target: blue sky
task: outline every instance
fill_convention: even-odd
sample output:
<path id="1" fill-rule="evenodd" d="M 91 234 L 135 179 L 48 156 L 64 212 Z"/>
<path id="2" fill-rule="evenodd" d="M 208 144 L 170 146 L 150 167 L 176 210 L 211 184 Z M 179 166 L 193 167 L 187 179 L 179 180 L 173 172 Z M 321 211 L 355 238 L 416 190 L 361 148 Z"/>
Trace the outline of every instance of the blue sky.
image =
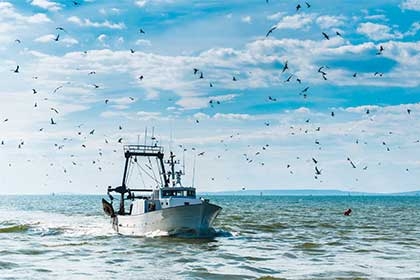
<path id="1" fill-rule="evenodd" d="M 308 1 L 310 8 L 302 1 L 183 1 L 165 0 L 109 1 L 79 0 L 77 6 L 71 1 L 27 0 L 28 1 L 0 1 L 0 56 L 3 62 L 0 68 L 0 142 L 0 193 L 44 193 L 57 192 L 104 193 L 107 185 L 120 185 L 123 165 L 122 144 L 137 143 L 138 136 L 143 141 L 144 129 L 153 127 L 160 143 L 181 155 L 185 147 L 186 167 L 185 185 L 191 184 L 194 157 L 197 163 L 195 185 L 202 191 L 287 188 L 341 189 L 358 191 L 393 192 L 419 189 L 417 179 L 420 175 L 419 128 L 420 0 L 378 1 L 340 1 Z M 193 68 L 200 70 L 194 75 Z"/>

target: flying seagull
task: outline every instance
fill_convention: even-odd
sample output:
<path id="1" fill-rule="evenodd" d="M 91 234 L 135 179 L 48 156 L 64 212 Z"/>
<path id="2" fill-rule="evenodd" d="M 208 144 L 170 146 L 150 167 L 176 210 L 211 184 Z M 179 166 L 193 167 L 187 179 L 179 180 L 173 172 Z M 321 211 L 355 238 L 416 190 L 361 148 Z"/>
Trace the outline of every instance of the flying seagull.
<path id="1" fill-rule="evenodd" d="M 67 31 L 62 27 L 56 27 L 56 30 L 59 30 L 65 32 Z"/>
<path id="2" fill-rule="evenodd" d="M 15 70 L 11 70 L 15 73 L 19 73 L 19 65 L 17 65 Z"/>
<path id="3" fill-rule="evenodd" d="M 325 38 L 325 39 L 329 40 L 330 39 L 328 35 L 324 32 L 322 32 L 322 34 Z"/>
<path id="4" fill-rule="evenodd" d="M 349 161 L 353 168 L 356 168 L 355 164 L 353 163 L 349 157 L 347 157 L 347 161 Z"/>
<path id="5" fill-rule="evenodd" d="M 55 113 L 59 114 L 58 110 L 52 107 L 49 109 L 55 112 Z"/>
<path id="6" fill-rule="evenodd" d="M 275 26 L 271 27 L 266 34 L 266 38 L 267 37 L 277 28 L 276 24 Z"/>
<path id="7" fill-rule="evenodd" d="M 289 69 L 288 65 L 288 61 L 286 61 L 283 67 L 282 72 L 282 73 L 286 71 L 288 69 Z"/>

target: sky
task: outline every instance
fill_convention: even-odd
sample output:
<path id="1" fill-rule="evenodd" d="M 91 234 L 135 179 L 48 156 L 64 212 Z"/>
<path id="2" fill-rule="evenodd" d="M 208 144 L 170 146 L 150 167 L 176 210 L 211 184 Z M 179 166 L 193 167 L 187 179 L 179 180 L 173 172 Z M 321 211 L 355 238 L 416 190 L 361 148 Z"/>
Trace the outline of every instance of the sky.
<path id="1" fill-rule="evenodd" d="M 379 1 L 327 1 L 233 0 L 229 1 L 139 0 L 111 1 L 79 0 L 73 1 L 23 0 L 0 2 L 0 194 L 105 193 L 107 186 L 120 186 L 124 164 L 123 144 L 150 143 L 153 135 L 168 153 L 171 149 L 185 167 L 184 186 L 194 185 L 201 192 L 249 189 L 330 189 L 385 193 L 418 190 L 420 173 L 420 42 L 420 0 Z M 145 175 L 137 174 L 129 187 L 140 186 Z"/>

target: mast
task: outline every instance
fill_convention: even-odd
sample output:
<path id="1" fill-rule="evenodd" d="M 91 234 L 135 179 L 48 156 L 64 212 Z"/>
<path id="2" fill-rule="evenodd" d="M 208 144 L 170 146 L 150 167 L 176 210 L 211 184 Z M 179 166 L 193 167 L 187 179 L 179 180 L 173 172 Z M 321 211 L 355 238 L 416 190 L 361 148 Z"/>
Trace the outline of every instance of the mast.
<path id="1" fill-rule="evenodd" d="M 171 150 L 170 155 L 170 164 L 172 175 L 171 173 L 172 181 L 172 186 L 175 186 L 175 165 L 174 158 L 175 156 Z"/>
<path id="2" fill-rule="evenodd" d="M 164 186 L 168 188 L 168 182 L 167 175 L 165 171 L 164 163 L 163 159 L 164 155 L 163 152 L 163 148 L 159 146 L 135 145 L 126 145 L 122 148 L 124 148 L 125 164 L 121 189 L 117 192 L 121 192 L 121 196 L 119 212 L 120 216 L 125 214 L 124 203 L 124 194 L 127 193 L 127 185 L 126 187 L 127 176 L 130 164 L 131 157 L 138 157 L 136 156 L 145 157 L 155 157 L 158 159 L 161 171 L 161 176 L 163 176 Z"/>
<path id="3" fill-rule="evenodd" d="M 126 160 L 125 163 L 124 172 L 122 182 L 122 189 L 120 203 L 119 214 L 122 215 L 125 213 L 124 204 L 124 196 L 126 189 L 126 180 L 128 169 L 130 158 L 131 157 L 128 150 L 127 152 L 126 150 L 125 155 Z"/>

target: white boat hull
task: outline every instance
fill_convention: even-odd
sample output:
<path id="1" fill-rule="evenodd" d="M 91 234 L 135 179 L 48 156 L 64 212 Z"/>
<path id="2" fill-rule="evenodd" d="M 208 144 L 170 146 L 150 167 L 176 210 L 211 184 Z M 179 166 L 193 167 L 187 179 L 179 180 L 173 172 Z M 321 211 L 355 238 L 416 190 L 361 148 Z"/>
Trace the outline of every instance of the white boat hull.
<path id="1" fill-rule="evenodd" d="M 113 227 L 119 234 L 131 236 L 143 236 L 152 235 L 157 232 L 160 235 L 172 235 L 191 234 L 199 236 L 206 236 L 213 230 L 212 225 L 215 219 L 221 210 L 221 207 L 204 201 L 203 203 L 191 205 L 185 205 L 167 208 L 137 215 L 116 215 L 113 219 Z"/>

